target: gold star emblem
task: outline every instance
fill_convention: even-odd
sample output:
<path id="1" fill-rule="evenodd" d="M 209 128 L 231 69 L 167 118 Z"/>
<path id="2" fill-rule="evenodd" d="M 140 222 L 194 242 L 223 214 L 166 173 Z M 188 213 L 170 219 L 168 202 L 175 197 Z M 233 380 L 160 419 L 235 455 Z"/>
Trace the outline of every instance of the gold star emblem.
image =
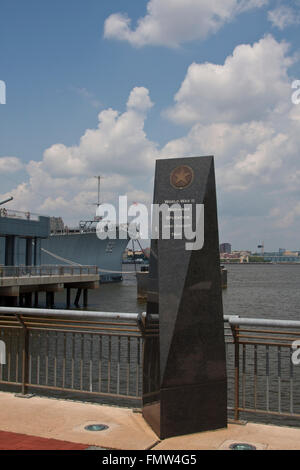
<path id="1" fill-rule="evenodd" d="M 189 166 L 185 165 L 181 165 L 173 170 L 170 177 L 170 181 L 172 186 L 176 188 L 180 189 L 184 188 L 188 186 L 192 183 L 194 177 L 194 173 L 192 169 Z"/>

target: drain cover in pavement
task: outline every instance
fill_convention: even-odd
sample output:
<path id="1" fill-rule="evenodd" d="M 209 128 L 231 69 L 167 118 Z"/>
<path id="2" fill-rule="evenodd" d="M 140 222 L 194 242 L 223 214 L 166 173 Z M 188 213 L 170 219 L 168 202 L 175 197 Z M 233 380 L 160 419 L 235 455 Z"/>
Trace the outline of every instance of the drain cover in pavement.
<path id="1" fill-rule="evenodd" d="M 222 445 L 217 449 L 222 450 L 265 450 L 268 446 L 265 444 L 254 442 L 248 442 L 229 440 L 227 440 L 222 443 Z"/>
<path id="2" fill-rule="evenodd" d="M 88 431 L 98 432 L 101 431 L 107 430 L 109 427 L 107 425 L 101 424 L 94 424 L 90 425 L 86 425 L 84 429 Z"/>
<path id="3" fill-rule="evenodd" d="M 234 443 L 229 446 L 231 450 L 256 450 L 256 447 L 253 445 L 246 443 Z"/>

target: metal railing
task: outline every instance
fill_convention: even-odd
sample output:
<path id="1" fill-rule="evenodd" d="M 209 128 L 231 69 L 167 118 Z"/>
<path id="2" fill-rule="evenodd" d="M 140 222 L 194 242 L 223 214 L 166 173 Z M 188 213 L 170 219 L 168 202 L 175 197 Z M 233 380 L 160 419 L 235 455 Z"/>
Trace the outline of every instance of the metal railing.
<path id="1" fill-rule="evenodd" d="M 265 319 L 242 318 L 236 317 L 227 317 L 227 326 L 225 330 L 227 357 L 227 366 L 229 401 L 229 408 L 233 411 L 235 420 L 239 420 L 241 415 L 246 416 L 259 416 L 263 419 L 270 417 L 285 418 L 285 424 L 289 423 L 288 418 L 295 420 L 300 418 L 300 366 L 295 362 L 298 344 L 293 342 L 300 340 L 300 321 L 269 320 Z"/>
<path id="2" fill-rule="evenodd" d="M 97 275 L 98 273 L 98 267 L 96 266 L 59 265 L 41 265 L 39 266 L 0 266 L 0 277 L 3 278 L 16 277 L 47 276 L 80 275 L 94 274 Z"/>
<path id="3" fill-rule="evenodd" d="M 34 213 L 8 209 L 4 208 L 0 208 L 0 217 L 12 218 L 16 219 L 29 220 L 37 221 L 40 219 L 40 215 Z"/>
<path id="4" fill-rule="evenodd" d="M 140 405 L 142 392 L 142 364 L 143 336 L 140 326 L 141 316 L 137 314 L 129 314 L 48 310 L 0 307 L 0 338 L 6 345 L 6 365 L 0 365 L 0 389 L 17 390 L 24 394 L 38 390 L 41 393 L 59 393 L 71 398 L 82 396 L 113 404 Z"/>
<path id="5" fill-rule="evenodd" d="M 6 365 L 0 365 L 0 390 L 20 391 L 24 394 L 37 391 L 41 393 L 66 397 L 83 397 L 106 403 L 130 406 L 141 406 L 142 394 L 145 402 L 152 399 L 159 392 L 159 355 L 158 316 L 152 316 L 152 322 L 144 322 L 144 314 L 109 313 L 0 307 L 0 340 L 6 344 Z M 241 318 L 225 316 L 225 334 L 228 386 L 228 409 L 236 421 L 243 418 L 272 422 L 273 418 L 283 418 L 283 424 L 296 424 L 300 417 L 300 368 L 294 360 L 297 346 L 294 341 L 300 340 L 300 322 Z"/>

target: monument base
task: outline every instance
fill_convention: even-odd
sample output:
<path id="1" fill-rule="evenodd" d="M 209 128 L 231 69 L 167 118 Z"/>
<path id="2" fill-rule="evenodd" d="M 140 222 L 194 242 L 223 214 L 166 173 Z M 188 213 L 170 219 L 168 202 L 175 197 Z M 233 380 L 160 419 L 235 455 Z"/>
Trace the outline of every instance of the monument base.
<path id="1" fill-rule="evenodd" d="M 169 389 L 162 389 L 160 392 L 160 401 L 144 407 L 143 411 L 143 415 L 145 419 L 159 437 L 163 439 L 180 435 L 189 434 L 211 430 L 219 429 L 227 427 L 227 384 L 225 380 L 219 382 L 198 384 L 194 385 L 177 387 Z"/>

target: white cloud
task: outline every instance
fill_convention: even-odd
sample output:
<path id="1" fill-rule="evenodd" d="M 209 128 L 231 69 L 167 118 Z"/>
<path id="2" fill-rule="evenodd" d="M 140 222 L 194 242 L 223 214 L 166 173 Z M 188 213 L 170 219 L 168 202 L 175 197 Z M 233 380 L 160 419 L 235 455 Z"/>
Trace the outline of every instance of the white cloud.
<path id="1" fill-rule="evenodd" d="M 296 202 L 288 206 L 285 204 L 281 204 L 278 208 L 277 206 L 272 209 L 270 213 L 270 217 L 274 219 L 274 225 L 278 228 L 285 229 L 292 226 L 299 217 L 300 219 L 300 202 Z"/>
<path id="2" fill-rule="evenodd" d="M 238 14 L 254 8 L 258 8 L 268 3 L 268 0 L 149 0 L 147 7 L 147 14 L 138 20 L 135 30 L 131 28 L 131 21 L 127 15 L 120 13 L 112 14 L 106 19 L 104 27 L 104 37 L 109 38 L 127 41 L 132 45 L 138 47 L 149 45 L 162 45 L 172 47 L 176 47 L 184 42 L 199 39 L 204 39 L 209 35 L 214 33 L 226 23 L 233 20 Z"/>
<path id="3" fill-rule="evenodd" d="M 156 150 L 156 145 L 148 140 L 144 131 L 144 123 L 147 112 L 152 106 L 148 90 L 142 87 L 135 87 L 131 92 L 127 104 L 127 109 L 122 115 L 110 108 L 103 111 L 98 116 L 99 121 L 97 129 L 88 129 L 81 138 L 78 146 L 67 147 L 63 144 L 55 144 L 44 152 L 43 165 L 48 172 L 54 175 L 73 176 L 85 174 L 90 175 L 100 172 L 110 172 L 113 167 L 120 173 L 129 175 L 134 174 L 140 174 L 151 167 Z"/>
<path id="4" fill-rule="evenodd" d="M 288 69 L 295 59 L 289 56 L 287 43 L 279 43 L 269 35 L 253 45 L 240 45 L 226 60 L 224 65 L 208 64 L 194 64 L 190 67 L 175 99 L 177 104 L 168 110 L 168 116 L 176 122 L 191 126 L 187 134 L 181 138 L 168 142 L 160 152 L 161 157 L 204 155 L 215 155 L 219 202 L 223 241 L 226 236 L 249 241 L 254 230 L 257 238 L 264 236 L 266 243 L 280 243 L 280 236 L 288 245 L 294 242 L 294 249 L 299 246 L 289 234 L 300 230 L 299 192 L 300 182 L 299 159 L 300 137 L 299 129 L 300 115 L 300 106 L 291 104 L 292 80 L 288 74 Z"/>
<path id="5" fill-rule="evenodd" d="M 153 105 L 149 96 L 149 90 L 143 87 L 135 87 L 131 92 L 127 103 L 127 107 L 130 109 L 134 109 L 142 112 L 146 111 L 152 107 Z"/>
<path id="6" fill-rule="evenodd" d="M 71 90 L 75 92 L 78 95 L 82 97 L 93 107 L 98 109 L 102 107 L 102 105 L 101 101 L 96 98 L 95 95 L 85 88 L 83 87 L 71 87 Z"/>
<path id="7" fill-rule="evenodd" d="M 268 18 L 271 22 L 273 26 L 281 30 L 285 29 L 286 27 L 300 23 L 300 13 L 295 8 L 285 5 L 281 5 L 274 9 L 268 12 Z"/>
<path id="8" fill-rule="evenodd" d="M 93 218 L 95 214 L 97 195 L 97 182 L 94 176 L 90 177 L 85 174 L 79 176 L 67 177 L 62 177 L 50 175 L 44 168 L 43 162 L 37 162 L 31 161 L 27 167 L 28 176 L 29 176 L 28 182 L 23 182 L 6 194 L 1 194 L 1 199 L 11 195 L 14 197 L 14 201 L 10 203 L 10 208 L 25 211 L 29 209 L 33 213 L 37 213 L 56 216 L 62 216 L 67 223 L 73 225 L 77 225 L 79 220 Z M 136 176 L 131 177 L 118 174 L 117 169 L 109 174 L 104 173 L 101 182 L 101 201 L 117 204 L 117 199 L 119 195 L 127 195 L 129 203 L 136 201 L 148 203 L 151 196 L 151 185 L 146 185 L 149 181 L 149 173 L 145 179 L 141 178 L 137 181 Z"/>
<path id="9" fill-rule="evenodd" d="M 198 64 L 194 63 L 189 67 L 185 78 L 179 90 L 175 96 L 175 106 L 168 110 L 167 114 L 170 119 L 181 124 L 216 122 L 247 122 L 265 117 L 271 112 L 281 112 L 280 106 L 288 106 L 291 95 L 287 72 L 288 66 L 293 62 L 292 58 L 287 56 L 288 46 L 285 42 L 278 43 L 272 36 L 267 36 L 253 45 L 245 44 L 237 46 L 231 56 L 226 59 L 224 65 L 209 63 Z"/>
<path id="10" fill-rule="evenodd" d="M 32 212 L 39 212 L 47 214 L 62 215 L 67 219 L 75 222 L 85 214 L 95 214 L 95 208 L 90 204 L 97 201 L 97 182 L 93 176 L 99 174 L 103 176 L 101 183 L 101 192 L 102 200 L 107 202 L 114 201 L 119 194 L 127 194 L 129 200 L 139 198 L 148 202 L 151 185 L 149 175 L 153 173 L 155 160 L 157 156 L 157 146 L 147 138 L 144 129 L 144 123 L 147 116 L 147 112 L 153 105 L 149 96 L 149 91 L 143 87 L 135 87 L 131 92 L 128 99 L 126 111 L 122 114 L 112 109 L 107 109 L 101 112 L 98 117 L 98 126 L 94 129 L 87 129 L 77 145 L 68 147 L 62 143 L 58 143 L 45 150 L 42 161 L 31 161 L 26 168 L 29 178 L 29 182 L 18 185 L 11 193 L 14 197 L 14 201 L 11 206 L 26 211 L 29 207 Z M 18 160 L 11 157 L 3 157 L 0 161 L 0 168 L 16 172 Z"/>
<path id="11" fill-rule="evenodd" d="M 293 111 L 281 115 L 280 119 L 250 122 L 241 124 L 219 123 L 205 125 L 197 122 L 185 136 L 167 143 L 160 153 L 161 158 L 181 156 L 214 155 L 215 159 L 218 202 L 221 232 L 220 236 L 223 241 L 232 241 L 237 248 L 254 248 L 259 239 L 264 239 L 268 249 L 274 250 L 283 244 L 295 249 L 299 248 L 296 234 L 300 229 L 299 192 L 300 183 L 299 156 L 300 141 L 299 124 L 293 117 Z M 298 116 L 300 118 L 300 105 L 299 107 Z"/>
<path id="12" fill-rule="evenodd" d="M 196 64 L 197 80 L 191 80 L 190 67 L 180 89 L 189 84 L 175 106 L 168 111 L 177 119 L 187 102 L 194 112 L 193 120 L 180 119 L 190 127 L 182 138 L 171 140 L 161 150 L 145 135 L 144 124 L 152 104 L 148 90 L 142 87 L 133 88 L 129 96 L 125 112 L 121 113 L 112 109 L 106 109 L 99 114 L 98 126 L 85 132 L 76 146 L 68 147 L 62 144 L 56 144 L 46 150 L 42 161 L 28 163 L 27 168 L 29 181 L 20 185 L 11 192 L 19 209 L 63 216 L 69 224 L 77 221 L 85 215 L 93 214 L 94 207 L 88 205 L 97 200 L 97 183 L 93 175 L 101 174 L 105 177 L 101 183 L 103 200 L 112 203 L 119 194 L 127 194 L 132 201 L 147 202 L 152 199 L 154 161 L 158 158 L 204 155 L 215 155 L 221 235 L 221 239 L 240 244 L 240 248 L 255 247 L 259 239 L 264 239 L 266 246 L 271 243 L 273 249 L 283 244 L 291 248 L 297 248 L 297 236 L 292 236 L 300 230 L 299 192 L 300 182 L 299 159 L 300 137 L 300 107 L 291 103 L 292 81 L 288 74 L 289 65 L 293 63 L 287 44 L 277 42 L 270 35 L 255 44 L 239 46 L 223 65 L 209 64 Z M 202 85 L 199 91 L 197 79 Z M 224 93 L 219 93 L 220 86 Z"/>
<path id="13" fill-rule="evenodd" d="M 0 172 L 1 174 L 8 173 L 13 173 L 22 169 L 23 169 L 23 164 L 19 158 L 15 157 L 0 157 Z"/>
<path id="14" fill-rule="evenodd" d="M 273 184 L 282 178 L 282 167 L 288 157 L 296 156 L 296 148 L 291 145 L 298 140 L 295 128 L 291 133 L 278 131 L 271 123 L 254 121 L 249 123 L 239 124 L 222 123 L 205 125 L 199 124 L 194 125 L 186 137 L 169 142 L 160 153 L 163 158 L 180 154 L 184 156 L 214 154 L 216 159 L 217 173 L 219 177 L 219 188 L 226 192 L 237 191 L 245 191 L 258 186 L 266 187 Z M 293 142 L 288 141 L 292 136 Z M 279 184 L 282 186 L 283 181 Z"/>

